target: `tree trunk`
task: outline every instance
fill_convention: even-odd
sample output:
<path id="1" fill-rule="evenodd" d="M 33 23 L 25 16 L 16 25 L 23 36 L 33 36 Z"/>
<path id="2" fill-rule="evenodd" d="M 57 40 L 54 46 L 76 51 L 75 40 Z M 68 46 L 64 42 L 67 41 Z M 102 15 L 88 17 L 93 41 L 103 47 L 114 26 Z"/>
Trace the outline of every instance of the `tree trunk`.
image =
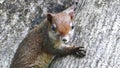
<path id="1" fill-rule="evenodd" d="M 50 66 L 50 68 L 119 68 L 120 64 L 120 52 L 119 54 L 120 48 L 120 1 L 118 0 L 79 0 L 76 11 L 75 19 L 76 25 L 75 37 L 73 43 L 71 43 L 77 46 L 83 46 L 85 47 L 87 52 L 86 57 L 82 58 L 76 58 L 72 56 L 63 57 L 61 58 L 57 58 L 53 60 Z M 31 29 L 33 28 L 38 24 L 45 18 L 44 14 L 48 12 L 59 12 L 70 6 L 75 0 L 50 0 L 1 0 L 0 3 L 1 3 L 0 6 L 0 68 L 9 68 L 10 63 L 15 52 L 19 44 L 29 31 L 30 27 Z"/>

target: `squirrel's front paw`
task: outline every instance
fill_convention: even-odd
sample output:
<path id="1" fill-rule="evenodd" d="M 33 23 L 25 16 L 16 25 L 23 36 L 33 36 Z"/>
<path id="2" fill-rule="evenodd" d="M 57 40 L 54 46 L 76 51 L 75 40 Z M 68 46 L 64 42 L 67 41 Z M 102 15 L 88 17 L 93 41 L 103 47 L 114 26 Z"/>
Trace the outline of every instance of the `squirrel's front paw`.
<path id="1" fill-rule="evenodd" d="M 80 47 L 74 47 L 73 50 L 72 54 L 77 57 L 81 57 L 81 58 L 85 56 L 86 54 L 86 49 L 85 51 L 84 47 L 78 46 Z"/>

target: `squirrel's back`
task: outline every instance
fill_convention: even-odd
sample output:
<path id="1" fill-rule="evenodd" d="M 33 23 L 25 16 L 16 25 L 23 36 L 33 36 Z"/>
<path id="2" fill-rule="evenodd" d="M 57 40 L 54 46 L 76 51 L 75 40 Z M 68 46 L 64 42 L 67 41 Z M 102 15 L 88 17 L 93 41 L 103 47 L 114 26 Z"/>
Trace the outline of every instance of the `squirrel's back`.
<path id="1" fill-rule="evenodd" d="M 39 63 L 44 65 L 46 63 L 44 62 L 49 62 L 48 58 L 49 59 L 50 57 L 50 60 L 52 56 L 45 54 L 42 49 L 42 46 L 51 42 L 48 41 L 49 37 L 47 37 L 48 35 L 48 25 L 46 19 L 45 21 L 38 26 L 37 26 L 32 30 L 30 32 L 20 44 L 15 54 L 11 64 L 10 68 L 24 68 L 22 67 L 27 68 L 30 66 L 30 68 L 33 64 L 35 67 L 35 65 L 38 61 L 36 60 L 40 59 Z M 43 68 L 45 67 L 41 67 L 39 68 Z"/>

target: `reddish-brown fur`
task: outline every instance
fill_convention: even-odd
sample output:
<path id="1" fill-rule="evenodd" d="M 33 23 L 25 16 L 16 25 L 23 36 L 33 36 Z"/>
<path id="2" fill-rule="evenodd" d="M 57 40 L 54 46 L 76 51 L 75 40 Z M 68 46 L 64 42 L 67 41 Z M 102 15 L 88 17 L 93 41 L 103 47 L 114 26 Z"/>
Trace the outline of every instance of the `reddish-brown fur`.
<path id="1" fill-rule="evenodd" d="M 60 32 L 61 35 L 65 36 L 67 33 L 68 35 L 68 33 L 71 29 L 70 25 L 71 21 L 71 20 L 70 16 L 63 13 L 60 13 L 56 14 L 53 18 L 53 22 L 56 24 L 58 32 Z"/>
<path id="2" fill-rule="evenodd" d="M 82 48 L 80 47 L 66 47 L 62 49 L 59 49 L 60 44 L 61 46 L 61 42 L 58 38 L 58 40 L 52 40 L 49 36 L 49 31 L 51 31 L 51 26 L 52 24 L 56 24 L 57 30 L 60 34 L 60 36 L 66 36 L 64 35 L 68 34 L 69 30 L 71 30 L 70 24 L 69 24 L 71 21 L 71 17 L 72 19 L 71 15 L 64 13 L 60 12 L 62 13 L 54 14 L 48 14 L 47 19 L 42 23 L 33 29 L 20 44 L 15 54 L 11 64 L 10 68 L 46 68 L 51 61 L 54 55 L 55 56 L 61 56 L 72 55 L 70 54 L 76 55 L 81 57 L 85 56 L 85 51 L 79 48 Z"/>

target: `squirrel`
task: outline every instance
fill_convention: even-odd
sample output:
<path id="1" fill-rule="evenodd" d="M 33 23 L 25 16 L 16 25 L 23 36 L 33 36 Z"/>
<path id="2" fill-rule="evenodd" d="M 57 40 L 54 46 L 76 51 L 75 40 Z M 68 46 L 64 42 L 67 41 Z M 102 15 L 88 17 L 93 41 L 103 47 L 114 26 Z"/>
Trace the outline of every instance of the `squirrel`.
<path id="1" fill-rule="evenodd" d="M 10 68 L 47 68 L 48 66 L 51 62 L 55 55 L 56 56 L 60 57 L 64 56 L 71 55 L 79 57 L 84 57 L 86 53 L 86 50 L 85 52 L 84 47 L 78 46 L 68 46 L 67 44 L 70 40 L 71 35 L 73 35 L 74 27 L 73 22 L 74 14 L 74 10 L 72 11 L 66 12 L 54 13 L 50 13 L 46 14 L 46 16 L 47 18 L 40 24 L 30 31 L 19 45 L 13 58 L 11 63 Z M 63 46 L 64 45 L 66 46 Z"/>

